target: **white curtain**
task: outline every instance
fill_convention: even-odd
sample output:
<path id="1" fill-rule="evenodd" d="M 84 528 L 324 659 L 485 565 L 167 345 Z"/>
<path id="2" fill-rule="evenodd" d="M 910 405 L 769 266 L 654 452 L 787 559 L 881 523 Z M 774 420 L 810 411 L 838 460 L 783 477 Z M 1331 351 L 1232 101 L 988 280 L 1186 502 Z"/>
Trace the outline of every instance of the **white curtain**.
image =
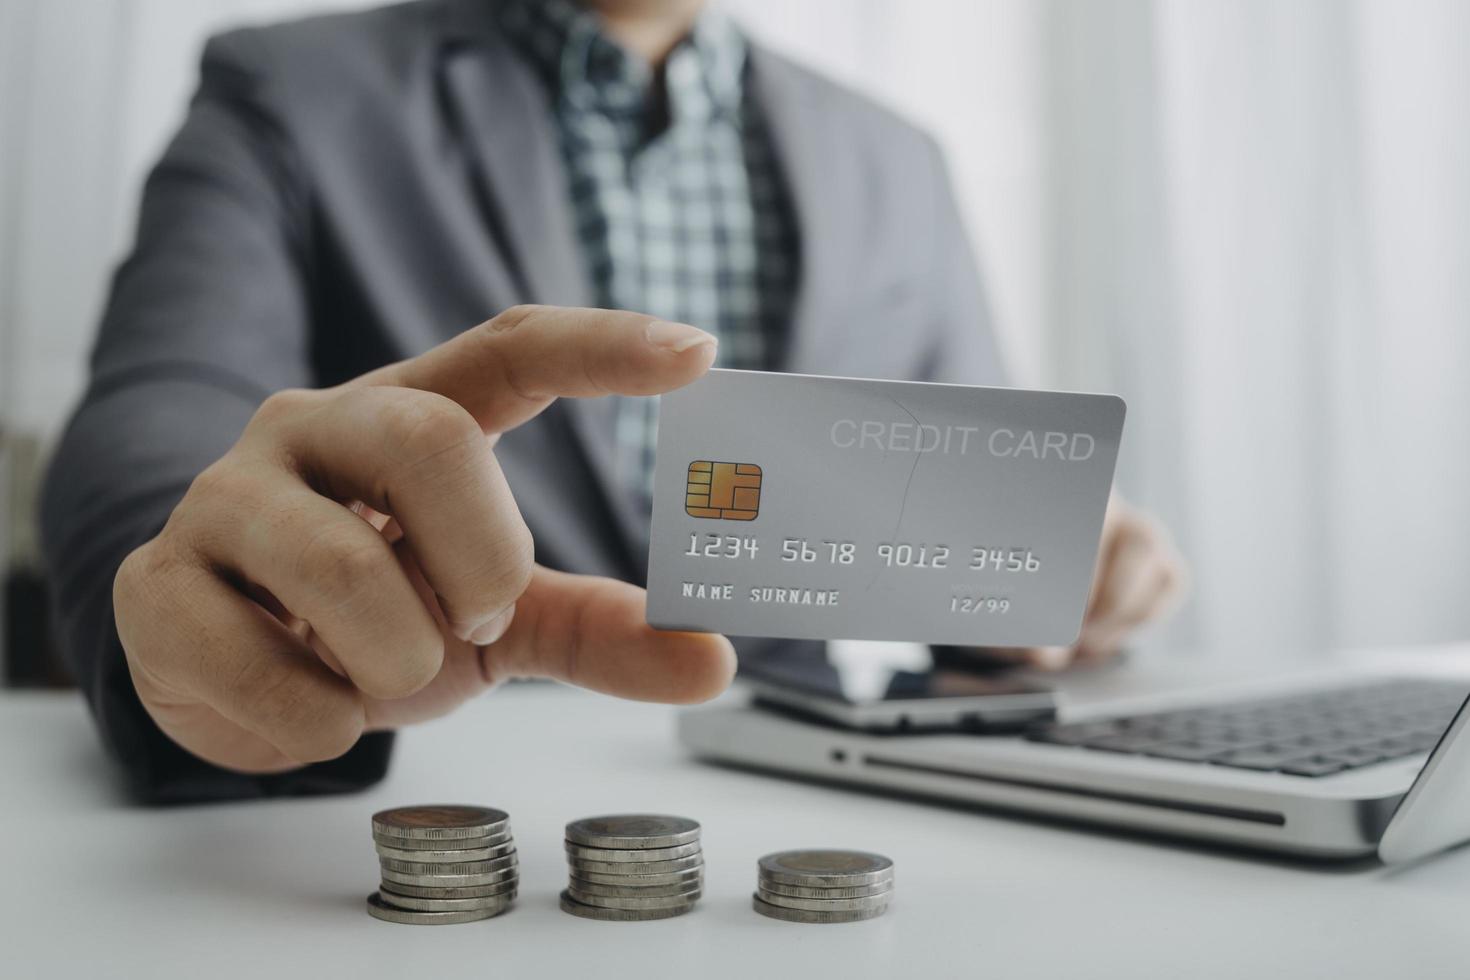
<path id="1" fill-rule="evenodd" d="M 1470 499 L 1470 329 L 1470 113 L 1470 6 L 1457 2 L 1230 2 L 1066 4 L 1051 8 L 1054 89 L 1049 333 L 1061 382 L 1115 387 L 1133 403 L 1122 485 L 1161 511 L 1177 529 L 1198 570 L 1198 589 L 1170 639 L 1242 655 L 1470 637 Z"/>
<path id="2" fill-rule="evenodd" d="M 1119 391 L 1131 404 L 1119 485 L 1172 524 L 1196 569 L 1195 595 L 1172 626 L 1151 638 L 1156 649 L 1220 651 L 1236 656 L 1470 637 L 1470 383 L 1470 3 L 1443 0 L 720 0 L 758 35 L 912 115 L 945 142 L 1017 382 Z M 0 0 L 0 424 L 51 434 L 82 380 L 82 360 L 111 264 L 129 236 L 139 179 L 180 115 L 205 31 L 367 0 Z"/>
<path id="3" fill-rule="evenodd" d="M 947 141 L 1019 378 L 1072 387 L 1118 391 L 1131 403 L 1119 485 L 1173 526 L 1197 573 L 1192 601 L 1149 646 L 1251 657 L 1470 637 L 1470 228 L 1470 5 L 1456 0 L 1057 0 L 1036 4 L 1003 0 L 797 5 L 748 0 L 733 3 L 772 36 L 921 118 Z M 831 34 L 821 22 L 855 12 L 860 24 Z"/>

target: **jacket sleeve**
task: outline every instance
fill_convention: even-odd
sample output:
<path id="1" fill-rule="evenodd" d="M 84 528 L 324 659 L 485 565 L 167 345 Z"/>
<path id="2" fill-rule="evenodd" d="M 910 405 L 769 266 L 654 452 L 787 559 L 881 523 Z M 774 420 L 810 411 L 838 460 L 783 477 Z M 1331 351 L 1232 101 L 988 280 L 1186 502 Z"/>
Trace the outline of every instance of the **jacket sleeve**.
<path id="1" fill-rule="evenodd" d="M 330 762 L 264 778 L 227 771 L 199 760 L 165 737 L 144 711 L 133 688 L 113 621 L 110 586 L 124 556 L 157 533 L 195 476 L 229 449 L 261 401 L 276 389 L 313 384 L 309 290 L 308 193 L 264 96 L 265 78 L 248 32 L 214 38 L 205 48 L 200 84 L 184 123 L 145 184 L 135 245 L 116 273 L 93 353 L 88 387 L 52 459 L 42 500 L 42 534 L 63 651 L 109 751 L 120 762 L 133 792 L 149 802 L 171 802 L 350 790 L 380 780 L 386 768 L 392 735 L 368 734 L 346 755 Z"/>

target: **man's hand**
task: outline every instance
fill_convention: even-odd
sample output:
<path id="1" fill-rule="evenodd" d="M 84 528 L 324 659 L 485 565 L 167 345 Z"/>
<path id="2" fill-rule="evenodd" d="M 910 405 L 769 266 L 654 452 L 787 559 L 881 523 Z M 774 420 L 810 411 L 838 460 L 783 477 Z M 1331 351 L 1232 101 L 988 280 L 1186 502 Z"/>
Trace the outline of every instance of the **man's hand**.
<path id="1" fill-rule="evenodd" d="M 337 757 L 365 731 L 433 717 L 510 676 L 544 676 L 630 698 L 675 702 L 706 700 L 726 687 L 734 671 L 734 649 L 721 636 L 655 631 L 645 624 L 643 590 L 610 580 L 556 573 L 533 564 L 533 542 L 493 454 L 495 436 L 532 418 L 559 396 L 650 395 L 678 388 L 705 374 L 715 358 L 715 338 L 699 330 L 631 313 L 519 306 L 412 360 L 394 364 L 331 390 L 281 392 L 263 403 L 234 447 L 196 479 L 160 534 L 127 557 L 114 582 L 116 626 L 140 700 L 165 733 L 200 758 L 240 771 L 276 771 Z"/>
<path id="2" fill-rule="evenodd" d="M 988 650 L 983 654 L 1047 670 L 1058 670 L 1075 663 L 1099 662 L 1117 654 L 1131 633 L 1171 611 L 1185 591 L 1189 572 L 1166 529 L 1152 516 L 1127 504 L 1116 495 L 1111 498 L 1104 522 L 1095 577 L 1080 636 L 1075 646 Z"/>

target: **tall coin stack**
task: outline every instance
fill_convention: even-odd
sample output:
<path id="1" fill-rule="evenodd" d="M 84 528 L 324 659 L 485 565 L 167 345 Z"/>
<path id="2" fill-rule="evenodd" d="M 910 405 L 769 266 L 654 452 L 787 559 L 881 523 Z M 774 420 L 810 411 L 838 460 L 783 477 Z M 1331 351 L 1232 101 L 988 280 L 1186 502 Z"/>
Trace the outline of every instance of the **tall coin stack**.
<path id="1" fill-rule="evenodd" d="M 878 917 L 886 911 L 893 892 L 893 861 L 883 856 L 864 852 L 829 850 L 794 850 L 767 855 L 758 861 L 758 889 L 753 898 L 753 907 L 759 914 L 786 921 L 805 923 L 835 923 L 859 921 Z"/>
<path id="2" fill-rule="evenodd" d="M 462 805 L 426 805 L 383 810 L 372 817 L 372 833 L 381 868 L 381 886 L 367 901 L 368 914 L 382 920 L 410 924 L 450 924 L 488 919 L 507 910 L 518 895 L 518 860 L 507 814 L 497 809 Z"/>
<path id="3" fill-rule="evenodd" d="M 565 848 L 569 867 L 569 886 L 560 896 L 561 910 L 580 917 L 612 921 L 642 921 L 679 916 L 691 910 L 702 893 L 704 864 L 700 845 L 700 823 L 683 817 L 638 814 L 591 817 L 567 824 Z"/>

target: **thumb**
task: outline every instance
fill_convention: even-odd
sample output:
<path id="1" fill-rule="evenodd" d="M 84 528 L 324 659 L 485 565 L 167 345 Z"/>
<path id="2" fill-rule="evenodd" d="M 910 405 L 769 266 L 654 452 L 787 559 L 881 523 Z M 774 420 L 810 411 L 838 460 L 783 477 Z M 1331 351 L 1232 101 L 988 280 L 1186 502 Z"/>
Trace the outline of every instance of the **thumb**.
<path id="1" fill-rule="evenodd" d="M 721 635 L 655 630 L 646 623 L 644 590 L 607 578 L 566 574 L 536 566 L 527 589 L 517 601 L 514 619 L 502 639 L 482 650 L 484 676 L 494 683 L 512 677 L 545 677 L 625 698 L 672 703 L 694 703 L 710 699 L 724 690 L 733 678 L 736 663 L 732 644 Z"/>

